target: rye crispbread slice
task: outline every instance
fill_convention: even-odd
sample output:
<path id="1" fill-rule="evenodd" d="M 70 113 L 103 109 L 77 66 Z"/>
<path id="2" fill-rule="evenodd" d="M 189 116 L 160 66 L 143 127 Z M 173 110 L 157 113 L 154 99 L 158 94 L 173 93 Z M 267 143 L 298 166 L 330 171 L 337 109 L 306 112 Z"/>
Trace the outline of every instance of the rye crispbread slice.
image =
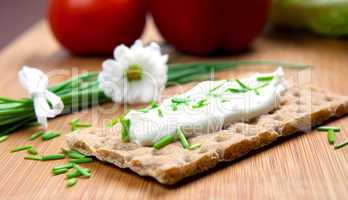
<path id="1" fill-rule="evenodd" d="M 194 175 L 207 170 L 216 166 L 218 162 L 230 161 L 242 156 L 251 151 L 271 143 L 281 137 L 286 136 L 301 131 L 310 130 L 311 127 L 321 124 L 330 118 L 342 116 L 348 112 L 348 97 L 329 94 L 311 87 L 292 87 L 281 99 L 281 104 L 280 108 L 271 113 L 263 115 L 247 123 L 235 123 L 228 126 L 223 130 L 215 133 L 197 136 L 189 139 L 190 143 L 199 143 L 203 146 L 195 150 L 187 150 L 182 148 L 179 142 L 173 143 L 165 147 L 160 150 L 156 150 L 151 147 L 143 147 L 133 143 L 123 143 L 120 139 L 119 133 L 120 127 L 116 126 L 112 129 L 104 128 L 93 128 L 85 129 L 67 136 L 67 141 L 70 148 L 77 150 L 85 154 L 94 156 L 100 160 L 111 163 L 121 168 L 129 168 L 133 171 L 142 176 L 151 176 L 161 183 L 170 185 L 175 183 L 186 177 Z"/>

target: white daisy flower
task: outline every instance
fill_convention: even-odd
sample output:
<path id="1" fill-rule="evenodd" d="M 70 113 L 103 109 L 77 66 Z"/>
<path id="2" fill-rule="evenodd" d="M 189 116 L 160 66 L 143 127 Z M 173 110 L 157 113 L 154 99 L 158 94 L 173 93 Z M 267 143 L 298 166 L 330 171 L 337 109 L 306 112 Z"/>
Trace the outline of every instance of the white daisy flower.
<path id="1" fill-rule="evenodd" d="M 105 95 L 111 98 L 114 102 L 121 103 L 146 103 L 159 98 L 161 93 L 165 87 L 167 80 L 167 67 L 168 55 L 161 55 L 160 46 L 156 43 L 152 43 L 148 46 L 144 47 L 142 41 L 138 40 L 129 48 L 124 45 L 117 46 L 114 52 L 114 59 L 107 59 L 102 65 L 103 69 L 98 78 L 100 88 L 104 91 Z"/>

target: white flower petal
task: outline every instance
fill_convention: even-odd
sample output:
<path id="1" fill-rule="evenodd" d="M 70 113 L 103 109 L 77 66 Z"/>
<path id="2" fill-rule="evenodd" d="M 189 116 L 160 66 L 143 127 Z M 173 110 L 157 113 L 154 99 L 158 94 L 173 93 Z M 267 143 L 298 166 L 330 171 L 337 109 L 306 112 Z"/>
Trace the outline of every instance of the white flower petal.
<path id="1" fill-rule="evenodd" d="M 110 59 L 103 62 L 102 67 L 103 69 L 98 78 L 100 85 L 100 87 L 108 97 L 111 97 L 114 102 L 125 103 L 145 103 L 159 98 L 162 91 L 165 86 L 167 79 L 167 68 L 168 55 L 161 55 L 160 47 L 157 43 L 152 43 L 148 46 L 144 47 L 141 40 L 138 40 L 129 48 L 123 45 L 116 47 L 114 54 L 115 60 Z M 143 74 L 142 79 L 138 80 L 128 81 L 125 75 L 131 65 L 137 65 L 142 68 Z"/>

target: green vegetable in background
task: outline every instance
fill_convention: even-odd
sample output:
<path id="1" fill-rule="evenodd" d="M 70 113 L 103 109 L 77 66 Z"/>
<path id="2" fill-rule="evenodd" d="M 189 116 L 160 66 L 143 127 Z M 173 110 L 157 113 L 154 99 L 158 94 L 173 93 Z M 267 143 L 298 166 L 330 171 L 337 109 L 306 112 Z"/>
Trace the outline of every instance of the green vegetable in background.
<path id="1" fill-rule="evenodd" d="M 271 21 L 274 25 L 283 27 L 287 27 L 299 29 L 306 29 L 318 34 L 326 36 L 348 36 L 348 0 L 273 0 L 273 4 L 271 14 Z"/>

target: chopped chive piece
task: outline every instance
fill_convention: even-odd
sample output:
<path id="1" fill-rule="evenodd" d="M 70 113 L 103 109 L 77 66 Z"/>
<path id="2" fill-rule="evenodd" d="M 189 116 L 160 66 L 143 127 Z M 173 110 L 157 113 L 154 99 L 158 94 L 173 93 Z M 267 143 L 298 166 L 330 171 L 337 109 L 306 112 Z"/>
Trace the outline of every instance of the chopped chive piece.
<path id="1" fill-rule="evenodd" d="M 28 146 L 23 146 L 15 148 L 16 149 L 11 150 L 11 154 L 12 153 L 25 150 L 31 149 L 33 147 L 30 145 L 26 145 Z"/>
<path id="2" fill-rule="evenodd" d="M 347 145 L 348 145 L 348 139 L 343 142 L 339 144 L 337 144 L 334 146 L 334 150 L 335 148 L 336 150 L 341 148 Z"/>
<path id="3" fill-rule="evenodd" d="M 333 129 L 329 129 L 327 133 L 327 138 L 330 145 L 333 145 L 334 144 L 336 139 L 336 135 Z"/>
<path id="4" fill-rule="evenodd" d="M 201 144 L 193 144 L 188 147 L 190 148 L 188 149 L 193 150 L 197 148 L 200 148 L 201 146 Z"/>
<path id="5" fill-rule="evenodd" d="M 55 166 L 53 169 L 54 170 L 65 169 L 69 169 L 74 167 L 74 163 L 67 163 L 67 164 Z"/>
<path id="6" fill-rule="evenodd" d="M 8 139 L 8 135 L 3 135 L 5 136 L 1 136 L 0 139 L 0 143 L 6 141 Z"/>
<path id="7" fill-rule="evenodd" d="M 75 125 L 77 126 L 75 127 L 80 128 L 87 128 L 93 126 L 89 123 L 80 123 Z"/>
<path id="8" fill-rule="evenodd" d="M 257 81 L 269 81 L 273 80 L 274 76 L 270 75 L 272 76 L 263 76 L 257 77 Z"/>
<path id="9" fill-rule="evenodd" d="M 254 88 L 254 90 L 256 90 L 260 89 L 269 85 L 268 81 L 267 83 L 262 84 Z"/>
<path id="10" fill-rule="evenodd" d="M 82 154 L 75 152 L 68 152 L 67 155 L 69 158 L 77 159 L 81 158 L 85 158 L 86 156 Z"/>
<path id="11" fill-rule="evenodd" d="M 78 128 L 87 128 L 93 126 L 89 123 L 80 123 L 80 120 L 75 118 L 71 120 L 69 124 L 70 124 L 71 128 L 70 127 L 71 131 L 75 131 L 80 129 Z"/>
<path id="12" fill-rule="evenodd" d="M 229 88 L 225 90 L 226 92 L 235 93 L 244 93 L 248 91 L 244 89 Z"/>
<path id="13" fill-rule="evenodd" d="M 53 169 L 52 172 L 54 175 L 58 175 L 66 173 L 68 170 L 67 168 L 63 168 L 59 169 L 55 169 L 57 170 Z"/>
<path id="14" fill-rule="evenodd" d="M 129 140 L 129 132 L 130 124 L 130 120 L 122 117 L 120 119 L 121 126 L 122 124 L 121 138 L 123 142 L 128 142 Z"/>
<path id="15" fill-rule="evenodd" d="M 56 137 L 59 137 L 61 134 L 59 132 L 53 131 L 48 131 L 48 132 L 42 135 L 42 139 L 45 141 L 50 140 Z"/>
<path id="16" fill-rule="evenodd" d="M 107 128 L 111 128 L 117 124 L 119 120 L 118 116 L 117 118 L 112 119 L 106 126 Z"/>
<path id="17" fill-rule="evenodd" d="M 38 156 L 27 156 L 25 157 L 24 158 L 24 159 L 29 160 L 36 160 L 41 161 L 42 159 L 42 157 Z"/>
<path id="18" fill-rule="evenodd" d="M 65 155 L 63 154 L 50 154 L 52 155 L 48 155 L 42 156 L 42 160 L 45 161 L 53 160 L 64 159 L 65 157 Z"/>
<path id="19" fill-rule="evenodd" d="M 171 102 L 175 104 L 186 104 L 190 101 L 188 100 L 190 99 L 182 98 L 175 97 L 171 99 Z"/>
<path id="20" fill-rule="evenodd" d="M 31 148 L 27 150 L 28 153 L 33 155 L 37 155 L 38 153 L 38 152 L 35 148 Z"/>
<path id="21" fill-rule="evenodd" d="M 76 178 L 72 178 L 68 180 L 67 183 L 67 187 L 71 187 L 75 185 L 77 183 L 77 179 Z"/>
<path id="22" fill-rule="evenodd" d="M 71 173 L 66 174 L 67 179 L 70 179 L 75 178 L 82 175 L 81 174 L 79 171 L 75 170 L 74 172 L 69 172 Z"/>
<path id="23" fill-rule="evenodd" d="M 154 144 L 153 147 L 158 150 L 167 145 L 173 142 L 174 141 L 174 137 L 171 135 L 166 135 L 159 139 L 159 141 Z"/>
<path id="24" fill-rule="evenodd" d="M 74 164 L 74 167 L 76 170 L 77 171 L 84 177 L 90 177 L 91 175 L 89 171 L 88 173 L 88 170 L 84 168 L 83 168 L 76 164 L 75 166 Z"/>
<path id="25" fill-rule="evenodd" d="M 36 132 L 30 136 L 30 139 L 31 141 L 36 139 L 41 136 L 46 132 L 43 131 L 38 131 Z"/>
<path id="26" fill-rule="evenodd" d="M 256 95 L 260 95 L 259 91 L 257 90 L 259 89 L 254 89 L 254 91 Z"/>
<path id="27" fill-rule="evenodd" d="M 238 79 L 236 79 L 236 81 L 241 87 L 242 88 L 246 90 L 252 90 L 252 89 L 243 83 Z"/>
<path id="28" fill-rule="evenodd" d="M 193 107 L 191 108 L 195 109 L 200 108 L 206 105 L 207 105 L 207 99 L 203 99 L 199 101 L 195 104 L 191 106 Z"/>
<path id="29" fill-rule="evenodd" d="M 68 123 L 71 125 L 77 125 L 75 124 L 79 123 L 79 119 L 75 118 L 74 118 Z"/>
<path id="30" fill-rule="evenodd" d="M 215 91 L 224 85 L 224 83 L 221 84 L 215 87 L 208 91 L 209 94 Z"/>
<path id="31" fill-rule="evenodd" d="M 177 128 L 177 129 L 176 133 L 180 141 L 181 145 L 185 148 L 189 148 L 190 145 L 186 138 L 184 133 L 181 128 Z"/>
<path id="32" fill-rule="evenodd" d="M 177 104 L 173 103 L 171 105 L 172 110 L 175 111 L 178 109 Z"/>
<path id="33" fill-rule="evenodd" d="M 157 108 L 158 106 L 158 105 L 155 101 L 151 101 L 150 106 L 151 109 Z"/>
<path id="34" fill-rule="evenodd" d="M 88 163 L 93 161 L 93 159 L 89 157 L 85 157 L 85 158 L 74 159 L 70 159 L 69 162 L 78 164 L 83 163 Z"/>
<path id="35" fill-rule="evenodd" d="M 161 117 L 163 117 L 163 114 L 161 109 L 159 107 L 158 111 L 158 115 Z"/>
<path id="36" fill-rule="evenodd" d="M 331 130 L 333 130 L 335 132 L 340 132 L 341 130 L 341 128 L 340 127 L 336 127 L 324 126 L 320 126 L 322 127 L 318 127 L 317 130 L 320 131 L 326 131 L 324 132 Z"/>

